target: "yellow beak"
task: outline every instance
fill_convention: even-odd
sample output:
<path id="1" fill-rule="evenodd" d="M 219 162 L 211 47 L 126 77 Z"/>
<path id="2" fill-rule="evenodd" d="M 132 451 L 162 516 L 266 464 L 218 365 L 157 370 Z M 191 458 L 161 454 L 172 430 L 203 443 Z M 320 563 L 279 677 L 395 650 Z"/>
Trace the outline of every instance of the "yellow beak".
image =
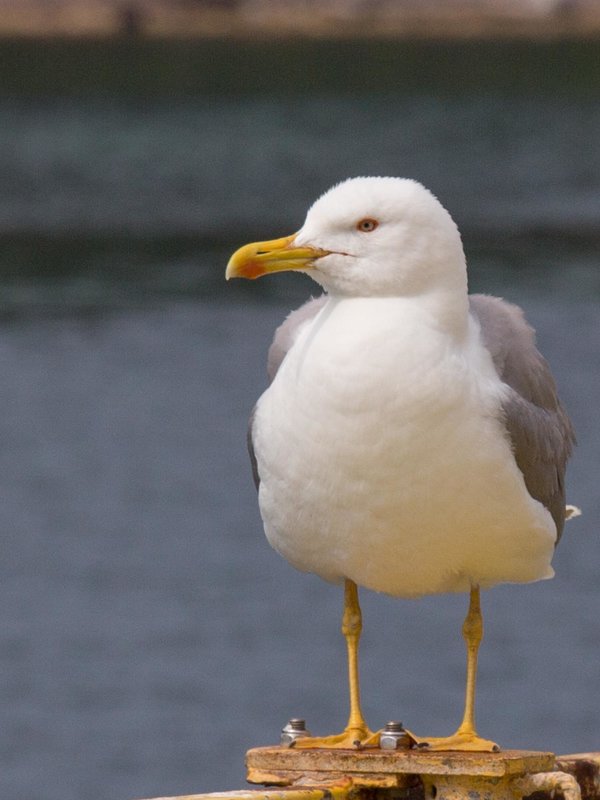
<path id="1" fill-rule="evenodd" d="M 292 247 L 296 234 L 290 236 L 269 241 L 247 244 L 236 251 L 230 258 L 226 271 L 226 278 L 239 277 L 254 279 L 268 273 L 290 270 L 303 270 L 311 268 L 315 259 L 328 255 L 328 251 L 322 250 L 308 246 L 302 247 Z"/>

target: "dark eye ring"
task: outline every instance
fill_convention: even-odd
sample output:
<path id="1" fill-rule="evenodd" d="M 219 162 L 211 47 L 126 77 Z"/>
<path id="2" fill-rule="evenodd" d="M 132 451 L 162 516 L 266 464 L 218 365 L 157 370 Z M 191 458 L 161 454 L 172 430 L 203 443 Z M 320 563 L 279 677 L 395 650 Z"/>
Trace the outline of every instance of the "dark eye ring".
<path id="1" fill-rule="evenodd" d="M 378 221 L 372 218 L 364 218 L 359 221 L 356 225 L 356 229 L 361 232 L 371 232 L 375 230 L 379 225 Z"/>

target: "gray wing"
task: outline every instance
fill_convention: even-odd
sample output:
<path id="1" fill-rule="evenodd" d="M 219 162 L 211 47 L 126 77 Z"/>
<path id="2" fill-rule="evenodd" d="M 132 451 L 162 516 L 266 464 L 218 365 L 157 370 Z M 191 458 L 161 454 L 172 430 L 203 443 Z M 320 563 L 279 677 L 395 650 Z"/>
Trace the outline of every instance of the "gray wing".
<path id="1" fill-rule="evenodd" d="M 297 309 L 291 312 L 283 323 L 276 329 L 273 341 L 269 349 L 267 359 L 267 371 L 269 382 L 273 380 L 287 353 L 293 344 L 302 325 L 314 318 L 324 305 L 327 299 L 326 294 L 316 298 L 312 298 Z M 256 409 L 255 405 L 250 417 L 247 434 L 247 443 L 255 486 L 258 490 L 260 481 L 253 442 L 253 426 Z"/>
<path id="2" fill-rule="evenodd" d="M 536 348 L 534 331 L 528 324 L 521 309 L 498 298 L 484 295 L 471 295 L 470 310 L 480 323 L 482 341 L 490 353 L 499 376 L 511 389 L 503 407 L 504 419 L 517 464 L 522 473 L 529 493 L 549 510 L 556 524 L 558 541 L 562 533 L 565 519 L 565 493 L 564 480 L 566 464 L 575 442 L 573 427 L 557 395 L 555 383 L 548 364 Z"/>

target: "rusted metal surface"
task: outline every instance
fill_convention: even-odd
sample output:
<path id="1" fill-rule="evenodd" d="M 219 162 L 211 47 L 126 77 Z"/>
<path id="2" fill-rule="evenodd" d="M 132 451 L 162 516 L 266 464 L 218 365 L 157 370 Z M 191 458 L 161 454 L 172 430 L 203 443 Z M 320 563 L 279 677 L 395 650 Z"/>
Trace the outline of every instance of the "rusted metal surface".
<path id="1" fill-rule="evenodd" d="M 553 798 L 559 795 L 565 800 L 581 800 L 581 790 L 575 778 L 570 774 L 560 771 L 555 771 L 547 773 L 541 773 L 524 775 L 514 780 L 511 787 L 513 791 L 513 798 L 531 798 L 535 796 L 540 798 Z"/>
<path id="2" fill-rule="evenodd" d="M 561 756 L 557 756 L 557 768 L 572 775 L 576 780 L 580 787 L 582 800 L 600 800 L 600 752 L 576 754 Z"/>
<path id="3" fill-rule="evenodd" d="M 410 775 L 474 776 L 499 778 L 535 772 L 544 772 L 554 769 L 555 757 L 550 753 L 523 751 L 505 751 L 498 753 L 428 752 L 419 749 L 392 751 L 374 750 L 332 750 L 322 749 L 302 750 L 274 747 L 266 747 L 249 750 L 246 757 L 249 783 L 272 783 L 282 785 L 293 785 L 308 779 L 330 781 L 345 777 L 350 777 L 355 787 L 406 787 L 406 778 Z"/>
<path id="4" fill-rule="evenodd" d="M 419 751 L 294 750 L 289 748 L 269 747 L 250 750 L 247 755 L 248 772 L 255 781 L 262 776 L 268 788 L 190 795 L 174 798 L 155 798 L 155 800 L 522 800 L 600 800 L 600 752 L 586 753 L 556 757 L 552 754 L 524 751 L 505 751 L 498 753 L 423 752 Z"/>

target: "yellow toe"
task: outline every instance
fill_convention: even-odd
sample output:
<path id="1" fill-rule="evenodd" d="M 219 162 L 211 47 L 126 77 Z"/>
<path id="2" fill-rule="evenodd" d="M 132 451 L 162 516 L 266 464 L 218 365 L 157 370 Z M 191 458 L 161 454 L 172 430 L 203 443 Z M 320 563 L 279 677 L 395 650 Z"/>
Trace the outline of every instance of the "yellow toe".
<path id="1" fill-rule="evenodd" d="M 500 748 L 496 743 L 478 736 L 476 732 L 467 732 L 458 730 L 456 733 L 448 737 L 421 737 L 410 734 L 417 747 L 425 749 L 429 751 L 452 751 L 475 752 L 499 752 Z"/>
<path id="2" fill-rule="evenodd" d="M 347 728 L 341 733 L 323 737 L 305 737 L 299 738 L 294 742 L 293 747 L 297 749 L 308 749 L 312 748 L 325 749 L 360 749 L 367 746 L 378 746 L 378 734 L 374 734 L 367 726 L 355 728 Z"/>

